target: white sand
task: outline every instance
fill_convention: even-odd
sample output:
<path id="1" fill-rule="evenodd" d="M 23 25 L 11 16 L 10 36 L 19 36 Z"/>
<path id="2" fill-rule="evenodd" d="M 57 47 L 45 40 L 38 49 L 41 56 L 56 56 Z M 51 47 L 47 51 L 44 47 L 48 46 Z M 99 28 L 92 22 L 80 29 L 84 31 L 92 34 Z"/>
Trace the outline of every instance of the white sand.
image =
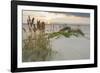
<path id="1" fill-rule="evenodd" d="M 52 39 L 52 46 L 53 50 L 57 51 L 58 52 L 54 55 L 52 60 L 73 60 L 78 59 L 76 60 L 83 59 L 89 59 L 90 57 L 90 40 L 87 39 L 83 37 L 77 37 L 79 38 L 76 37 L 66 38 L 62 36 L 63 37 L 61 37 L 57 39 Z"/>

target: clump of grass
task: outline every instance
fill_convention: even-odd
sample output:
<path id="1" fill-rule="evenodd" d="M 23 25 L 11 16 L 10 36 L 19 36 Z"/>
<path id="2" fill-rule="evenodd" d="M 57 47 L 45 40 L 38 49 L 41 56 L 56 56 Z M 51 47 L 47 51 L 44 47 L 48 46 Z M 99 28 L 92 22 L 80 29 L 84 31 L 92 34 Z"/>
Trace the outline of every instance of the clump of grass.
<path id="1" fill-rule="evenodd" d="M 62 28 L 60 31 L 51 33 L 49 34 L 48 35 L 49 38 L 54 38 L 55 37 L 59 38 L 60 35 L 61 37 L 61 35 L 67 38 L 69 38 L 71 36 L 76 36 L 76 37 L 80 36 L 84 36 L 84 33 L 79 29 L 74 30 L 70 29 L 65 29 L 64 27 L 64 31 Z M 68 30 L 67 32 L 65 31 Z"/>
<path id="2" fill-rule="evenodd" d="M 51 60 L 49 59 L 53 56 L 51 56 L 53 52 L 53 50 L 51 48 L 50 44 L 50 40 L 46 37 L 45 37 L 44 33 L 45 35 L 45 30 L 44 32 L 45 28 L 45 23 L 41 21 L 38 20 L 36 25 L 35 23 L 34 25 L 34 20 L 35 18 L 30 19 L 30 17 L 28 17 L 28 21 L 27 22 L 30 33 L 31 31 L 31 35 L 30 35 L 26 38 L 28 39 L 23 41 L 23 45 L 24 45 L 22 49 L 22 61 L 25 62 L 40 61 L 44 61 Z M 23 29 L 25 32 L 26 34 L 26 31 L 24 27 Z M 38 33 L 37 35 L 37 31 L 39 31 Z"/>

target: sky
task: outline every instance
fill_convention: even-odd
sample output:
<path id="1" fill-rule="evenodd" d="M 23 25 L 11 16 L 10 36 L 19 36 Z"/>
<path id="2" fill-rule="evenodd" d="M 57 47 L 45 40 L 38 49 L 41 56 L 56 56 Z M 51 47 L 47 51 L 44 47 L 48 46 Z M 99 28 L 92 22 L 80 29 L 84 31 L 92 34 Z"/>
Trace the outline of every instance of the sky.
<path id="1" fill-rule="evenodd" d="M 29 15 L 32 19 L 34 16 L 35 20 L 35 21 L 40 20 L 46 22 L 48 24 L 90 24 L 90 14 L 88 13 L 82 13 L 68 12 L 63 12 L 65 13 L 61 12 L 53 12 L 39 11 L 34 11 L 30 10 L 32 11 L 25 10 L 21 13 L 23 13 L 22 17 L 23 15 L 23 23 L 27 23 L 27 19 Z"/>

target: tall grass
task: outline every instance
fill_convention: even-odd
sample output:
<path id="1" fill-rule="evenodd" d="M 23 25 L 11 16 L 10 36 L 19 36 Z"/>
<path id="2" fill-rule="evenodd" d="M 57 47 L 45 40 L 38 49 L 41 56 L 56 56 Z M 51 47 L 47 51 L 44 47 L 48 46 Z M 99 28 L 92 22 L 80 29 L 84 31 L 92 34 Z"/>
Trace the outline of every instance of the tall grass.
<path id="1" fill-rule="evenodd" d="M 35 23 L 34 25 L 34 18 L 30 19 L 30 17 L 28 17 L 27 23 L 29 32 L 31 33 L 27 38 L 27 40 L 23 40 L 23 46 L 24 44 L 22 51 L 22 61 L 24 62 L 39 61 L 45 61 L 50 59 L 53 52 L 50 45 L 50 41 L 45 35 L 45 23 L 41 21 L 38 20 L 36 25 Z M 23 34 L 26 33 L 27 29 L 26 31 L 25 28 L 23 28 L 24 32 Z"/>

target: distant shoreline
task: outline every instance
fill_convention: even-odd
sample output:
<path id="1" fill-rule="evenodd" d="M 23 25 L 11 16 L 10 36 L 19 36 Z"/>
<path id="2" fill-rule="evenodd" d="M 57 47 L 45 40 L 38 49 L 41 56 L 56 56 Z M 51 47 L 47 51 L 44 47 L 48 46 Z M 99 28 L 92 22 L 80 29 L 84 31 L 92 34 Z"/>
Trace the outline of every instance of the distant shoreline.
<path id="1" fill-rule="evenodd" d="M 78 25 L 81 26 L 90 26 L 90 24 L 69 24 L 65 23 L 67 24 L 53 24 L 56 25 L 67 25 L 78 26 Z M 27 23 L 22 23 L 23 25 L 27 25 Z M 52 24 L 48 24 L 46 25 L 50 25 Z"/>

